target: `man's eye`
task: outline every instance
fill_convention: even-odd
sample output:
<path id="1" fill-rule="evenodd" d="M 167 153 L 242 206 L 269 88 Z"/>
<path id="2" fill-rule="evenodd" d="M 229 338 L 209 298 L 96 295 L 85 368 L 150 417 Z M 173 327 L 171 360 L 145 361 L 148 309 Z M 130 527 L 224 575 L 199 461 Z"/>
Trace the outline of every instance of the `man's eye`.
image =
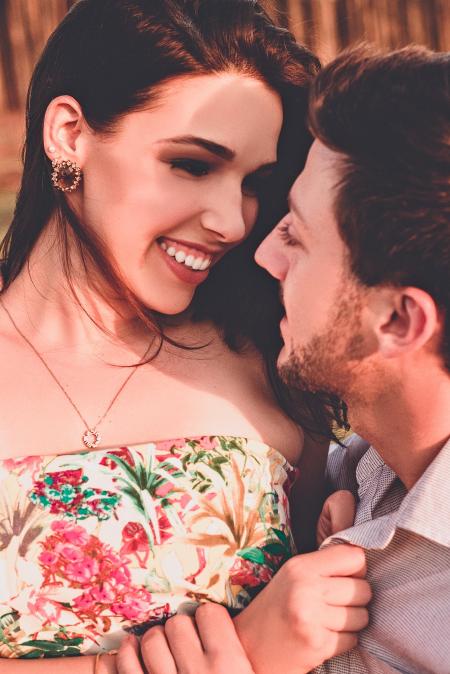
<path id="1" fill-rule="evenodd" d="M 281 239 L 289 246 L 296 246 L 300 245 L 299 242 L 290 235 L 290 228 L 288 223 L 284 222 L 284 223 L 280 224 L 278 228 Z"/>
<path id="2" fill-rule="evenodd" d="M 170 162 L 171 167 L 174 169 L 178 169 L 186 172 L 195 177 L 200 177 L 208 175 L 210 171 L 210 166 L 205 162 L 200 160 L 186 159 L 175 159 Z"/>

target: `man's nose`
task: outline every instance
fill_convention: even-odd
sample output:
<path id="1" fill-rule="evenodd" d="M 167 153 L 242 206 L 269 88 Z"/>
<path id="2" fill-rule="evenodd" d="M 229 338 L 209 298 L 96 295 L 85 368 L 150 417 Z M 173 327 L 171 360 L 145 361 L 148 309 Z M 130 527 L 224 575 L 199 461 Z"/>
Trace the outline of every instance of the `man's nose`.
<path id="1" fill-rule="evenodd" d="M 275 278 L 280 281 L 284 280 L 287 269 L 287 260 L 282 250 L 280 250 L 277 244 L 277 233 L 275 229 L 264 239 L 256 251 L 255 256 L 255 261 Z"/>

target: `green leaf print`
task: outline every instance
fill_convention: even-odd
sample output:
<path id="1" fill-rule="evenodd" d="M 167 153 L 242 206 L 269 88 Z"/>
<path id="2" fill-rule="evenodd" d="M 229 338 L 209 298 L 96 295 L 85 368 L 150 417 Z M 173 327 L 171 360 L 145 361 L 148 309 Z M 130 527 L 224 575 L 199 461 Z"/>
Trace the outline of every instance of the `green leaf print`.
<path id="1" fill-rule="evenodd" d="M 163 505 L 157 491 L 165 485 L 170 485 L 174 476 L 151 456 L 148 465 L 135 457 L 135 467 L 131 466 L 121 458 L 111 454 L 109 458 L 113 459 L 119 468 L 123 471 L 123 475 L 117 475 L 116 479 L 122 483 L 121 492 L 127 495 L 136 509 L 144 518 L 143 524 L 151 549 L 162 541 L 157 507 Z M 164 497 L 165 501 L 170 503 L 170 497 L 178 491 L 175 487 L 171 487 Z M 170 463 L 165 462 L 166 467 L 174 468 Z"/>
<path id="2" fill-rule="evenodd" d="M 286 556 L 286 548 L 282 545 L 279 543 L 270 543 L 268 544 L 263 546 L 262 550 L 272 555 L 277 555 Z"/>
<path id="3" fill-rule="evenodd" d="M 70 656 L 77 656 L 82 654 L 80 648 L 84 641 L 82 637 L 63 639 L 59 637 L 55 637 L 54 641 L 44 640 L 32 640 L 21 643 L 21 646 L 29 647 L 35 649 L 20 657 L 27 659 L 33 659 L 45 657 L 49 658 L 53 657 Z"/>
<path id="4" fill-rule="evenodd" d="M 245 548 L 245 549 L 238 551 L 237 554 L 240 557 L 249 561 L 253 563 L 259 564 L 263 564 L 265 561 L 265 556 L 263 551 L 259 548 Z"/>
<path id="5" fill-rule="evenodd" d="M 281 542 L 287 550 L 291 550 L 290 540 L 287 536 L 282 530 L 273 528 L 272 531 L 277 537 Z"/>

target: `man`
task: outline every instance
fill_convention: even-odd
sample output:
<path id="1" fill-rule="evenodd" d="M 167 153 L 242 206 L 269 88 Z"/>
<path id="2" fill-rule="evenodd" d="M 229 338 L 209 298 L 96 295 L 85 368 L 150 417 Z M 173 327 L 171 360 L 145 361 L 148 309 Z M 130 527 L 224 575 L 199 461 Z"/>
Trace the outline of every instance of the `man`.
<path id="1" fill-rule="evenodd" d="M 360 47 L 342 54 L 319 74 L 311 95 L 310 123 L 315 139 L 304 171 L 291 189 L 289 213 L 260 247 L 255 258 L 280 282 L 286 315 L 280 326 L 285 344 L 278 363 L 285 381 L 312 390 L 338 394 L 348 405 L 351 425 L 359 435 L 330 455 L 328 471 L 332 489 L 349 488 L 358 499 L 354 525 L 325 543 L 349 543 L 364 548 L 373 592 L 369 626 L 361 633 L 359 646 L 321 665 L 319 672 L 340 673 L 391 672 L 449 674 L 450 670 L 450 130 L 450 56 L 412 47 L 383 56 Z M 295 588 L 308 577 L 315 588 L 314 567 L 294 561 L 288 562 L 234 623 L 236 631 L 221 607 L 210 606 L 199 609 L 196 625 L 175 621 L 163 631 L 147 634 L 142 645 L 144 661 L 165 644 L 165 669 L 151 668 L 152 674 L 183 672 L 282 674 L 306 672 L 299 643 L 305 644 L 305 601 Z M 319 638 L 315 646 L 309 634 L 306 645 L 319 654 L 323 646 Z M 333 547 L 304 558 L 333 551 Z"/>

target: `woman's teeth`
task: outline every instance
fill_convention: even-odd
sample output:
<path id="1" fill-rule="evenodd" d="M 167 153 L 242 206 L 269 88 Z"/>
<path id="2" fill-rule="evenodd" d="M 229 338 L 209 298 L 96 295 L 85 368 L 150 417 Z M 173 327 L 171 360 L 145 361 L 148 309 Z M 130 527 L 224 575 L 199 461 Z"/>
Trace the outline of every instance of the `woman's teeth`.
<path id="1" fill-rule="evenodd" d="M 169 256 L 174 258 L 177 262 L 197 271 L 204 271 L 210 267 L 212 260 L 210 256 L 206 257 L 196 256 L 191 253 L 187 253 L 183 250 L 176 247 L 172 242 L 169 244 L 164 241 L 158 242 L 161 249 L 165 251 Z"/>

